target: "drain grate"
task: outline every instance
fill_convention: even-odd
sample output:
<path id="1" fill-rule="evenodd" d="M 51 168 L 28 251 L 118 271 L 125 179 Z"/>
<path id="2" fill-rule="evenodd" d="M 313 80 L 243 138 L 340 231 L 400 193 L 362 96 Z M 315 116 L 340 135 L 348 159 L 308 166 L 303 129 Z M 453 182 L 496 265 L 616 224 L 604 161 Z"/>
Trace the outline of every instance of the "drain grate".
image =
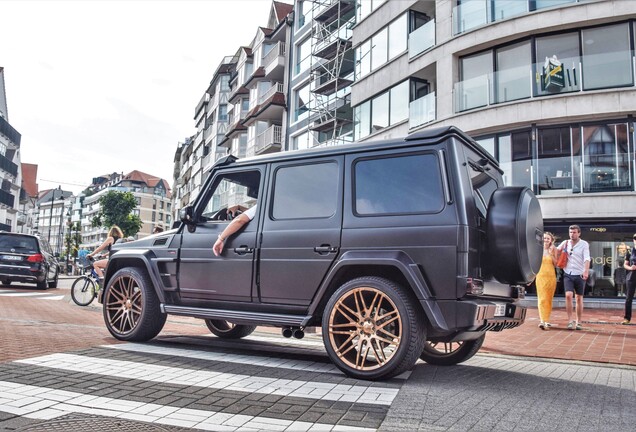
<path id="1" fill-rule="evenodd" d="M 145 432 L 149 431 L 158 432 L 169 432 L 186 431 L 186 429 L 175 427 L 166 428 L 156 424 L 114 418 L 96 417 L 87 417 L 79 418 L 72 416 L 67 416 L 57 419 L 40 422 L 17 429 L 17 431 L 24 432 L 66 432 L 79 431 L 83 432 L 87 431 L 96 432 Z"/>

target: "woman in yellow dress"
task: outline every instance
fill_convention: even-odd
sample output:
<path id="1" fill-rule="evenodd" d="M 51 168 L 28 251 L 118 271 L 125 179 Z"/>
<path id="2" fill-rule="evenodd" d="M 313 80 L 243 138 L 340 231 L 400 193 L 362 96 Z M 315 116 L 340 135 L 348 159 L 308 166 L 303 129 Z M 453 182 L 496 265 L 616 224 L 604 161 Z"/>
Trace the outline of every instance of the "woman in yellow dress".
<path id="1" fill-rule="evenodd" d="M 538 309 L 540 320 L 539 328 L 546 331 L 551 326 L 549 321 L 552 310 L 553 299 L 556 289 L 556 277 L 555 266 L 557 261 L 556 250 L 554 246 L 554 235 L 546 231 L 543 236 L 543 254 L 541 266 L 536 278 L 536 285 L 538 304 Z"/>

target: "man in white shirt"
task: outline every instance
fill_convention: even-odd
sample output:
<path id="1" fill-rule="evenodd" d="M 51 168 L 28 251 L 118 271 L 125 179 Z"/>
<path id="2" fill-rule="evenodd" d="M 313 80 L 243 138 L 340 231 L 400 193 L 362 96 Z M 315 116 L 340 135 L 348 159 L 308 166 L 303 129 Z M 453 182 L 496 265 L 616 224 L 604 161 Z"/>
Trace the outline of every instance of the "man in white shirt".
<path id="1" fill-rule="evenodd" d="M 234 218 L 231 222 L 218 237 L 216 241 L 213 246 L 213 251 L 215 256 L 219 256 L 222 252 L 226 241 L 228 237 L 234 234 L 242 228 L 246 224 L 250 222 L 255 216 L 257 208 L 257 205 L 254 206 L 248 209 L 239 215 Z"/>
<path id="2" fill-rule="evenodd" d="M 567 328 L 570 330 L 582 330 L 581 323 L 580 325 L 583 309 L 583 299 L 586 283 L 589 276 L 591 258 L 590 257 L 589 244 L 580 238 L 581 231 L 579 225 L 573 225 L 569 227 L 569 234 L 570 240 L 565 240 L 559 245 L 558 250 L 569 254 L 567 264 L 563 270 L 565 297 L 566 295 L 566 310 L 568 317 L 568 324 Z M 572 301 L 574 293 L 576 302 L 576 322 L 572 318 L 573 310 Z"/>

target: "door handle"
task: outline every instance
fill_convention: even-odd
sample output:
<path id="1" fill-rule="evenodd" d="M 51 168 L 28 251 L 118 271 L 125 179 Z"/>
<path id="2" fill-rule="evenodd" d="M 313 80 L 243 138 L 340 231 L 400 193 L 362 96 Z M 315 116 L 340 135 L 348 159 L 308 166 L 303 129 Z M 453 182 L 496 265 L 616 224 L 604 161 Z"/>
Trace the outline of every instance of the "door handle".
<path id="1" fill-rule="evenodd" d="M 246 246 L 242 246 L 233 249 L 235 253 L 236 253 L 239 255 L 244 255 L 249 253 L 253 253 L 254 249 Z"/>
<path id="2" fill-rule="evenodd" d="M 315 247 L 314 246 L 314 251 L 320 255 L 324 255 L 337 252 L 337 248 L 329 245 L 323 245 Z"/>

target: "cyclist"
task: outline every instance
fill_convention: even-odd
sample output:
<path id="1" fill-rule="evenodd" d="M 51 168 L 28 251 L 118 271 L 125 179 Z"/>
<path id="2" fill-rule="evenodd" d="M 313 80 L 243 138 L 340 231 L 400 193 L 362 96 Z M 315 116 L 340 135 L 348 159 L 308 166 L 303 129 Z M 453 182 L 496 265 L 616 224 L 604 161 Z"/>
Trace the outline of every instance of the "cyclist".
<path id="1" fill-rule="evenodd" d="M 117 225 L 113 225 L 110 229 L 107 237 L 105 241 L 91 253 L 87 256 L 92 258 L 98 253 L 104 250 L 108 248 L 109 256 L 110 257 L 112 245 L 118 240 L 125 237 L 122 231 Z M 104 270 L 108 263 L 108 257 L 94 262 L 93 266 L 99 278 L 102 279 L 104 275 Z"/>

